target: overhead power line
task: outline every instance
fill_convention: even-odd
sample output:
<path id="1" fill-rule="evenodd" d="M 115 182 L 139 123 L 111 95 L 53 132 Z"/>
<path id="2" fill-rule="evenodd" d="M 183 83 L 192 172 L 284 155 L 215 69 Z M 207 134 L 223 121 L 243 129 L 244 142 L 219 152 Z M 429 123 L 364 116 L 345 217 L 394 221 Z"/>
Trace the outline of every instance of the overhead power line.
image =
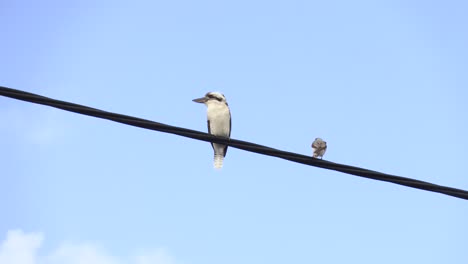
<path id="1" fill-rule="evenodd" d="M 366 178 L 393 183 L 414 188 L 443 194 L 468 200 L 468 191 L 439 185 L 414 179 L 397 176 L 361 168 L 313 158 L 312 157 L 290 152 L 280 150 L 240 140 L 217 137 L 209 134 L 193 130 L 168 125 L 130 116 L 105 111 L 81 105 L 54 99 L 23 91 L 0 86 L 0 95 L 16 99 L 39 104 L 46 105 L 64 110 L 81 114 L 109 120 L 129 125 L 152 130 L 179 135 L 190 138 L 209 142 L 225 144 L 235 148 L 270 156 L 276 157 L 303 164 L 341 172 Z"/>

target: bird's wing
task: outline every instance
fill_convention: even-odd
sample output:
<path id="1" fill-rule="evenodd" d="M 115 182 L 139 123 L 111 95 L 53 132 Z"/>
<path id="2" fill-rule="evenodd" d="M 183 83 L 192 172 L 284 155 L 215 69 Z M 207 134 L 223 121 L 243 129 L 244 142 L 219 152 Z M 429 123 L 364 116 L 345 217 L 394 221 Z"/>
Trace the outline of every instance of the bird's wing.
<path id="1" fill-rule="evenodd" d="M 207 120 L 208 133 L 211 134 L 210 123 L 210 122 L 211 121 Z M 215 150 L 214 147 L 213 143 L 211 141 L 211 143 L 213 150 Z"/>
<path id="2" fill-rule="evenodd" d="M 231 132 L 232 124 L 231 126 L 232 122 L 231 123 L 232 119 L 230 113 L 229 114 L 230 118 L 229 127 L 229 136 L 230 138 Z"/>
<path id="3" fill-rule="evenodd" d="M 229 139 L 231 134 L 232 120 L 230 116 L 229 127 Z M 228 146 L 226 145 L 224 149 L 224 156 L 226 156 Z"/>
<path id="4" fill-rule="evenodd" d="M 226 155 L 228 146 L 226 145 L 225 144 L 224 151 L 224 158 Z"/>

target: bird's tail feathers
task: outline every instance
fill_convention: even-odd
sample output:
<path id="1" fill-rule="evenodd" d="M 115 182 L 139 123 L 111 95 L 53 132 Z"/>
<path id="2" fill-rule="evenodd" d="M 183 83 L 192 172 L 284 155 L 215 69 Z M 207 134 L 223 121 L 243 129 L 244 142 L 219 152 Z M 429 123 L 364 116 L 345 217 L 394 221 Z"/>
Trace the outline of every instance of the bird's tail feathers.
<path id="1" fill-rule="evenodd" d="M 223 165 L 224 156 L 223 155 L 215 154 L 214 157 L 214 168 L 219 169 L 221 169 Z"/>

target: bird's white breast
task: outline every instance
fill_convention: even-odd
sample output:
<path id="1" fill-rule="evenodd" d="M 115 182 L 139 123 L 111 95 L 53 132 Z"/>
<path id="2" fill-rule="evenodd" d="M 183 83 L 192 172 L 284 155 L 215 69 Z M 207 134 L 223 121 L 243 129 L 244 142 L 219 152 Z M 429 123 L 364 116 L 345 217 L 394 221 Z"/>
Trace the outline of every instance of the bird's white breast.
<path id="1" fill-rule="evenodd" d="M 210 123 L 210 130 L 211 134 L 218 136 L 223 136 L 228 137 L 230 133 L 230 113 L 229 109 L 227 105 L 223 103 L 214 102 L 207 105 L 207 116 Z"/>

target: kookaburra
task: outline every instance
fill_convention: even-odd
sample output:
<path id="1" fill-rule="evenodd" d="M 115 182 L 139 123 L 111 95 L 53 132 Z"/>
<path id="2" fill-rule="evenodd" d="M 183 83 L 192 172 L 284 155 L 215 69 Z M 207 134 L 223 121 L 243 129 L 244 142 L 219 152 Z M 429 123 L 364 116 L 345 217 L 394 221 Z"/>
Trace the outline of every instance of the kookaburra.
<path id="1" fill-rule="evenodd" d="M 213 135 L 223 137 L 229 138 L 231 133 L 231 117 L 230 110 L 227 103 L 226 99 L 224 95 L 218 92 L 208 92 L 204 97 L 192 100 L 195 102 L 200 103 L 204 103 L 207 107 L 207 116 L 208 132 Z M 223 144 L 211 143 L 214 151 L 214 167 L 218 169 L 222 167 L 224 158 L 226 154 L 228 146 Z"/>
<path id="2" fill-rule="evenodd" d="M 313 150 L 313 157 L 316 158 L 320 157 L 322 159 L 324 154 L 325 154 L 327 147 L 327 143 L 320 138 L 316 138 L 312 144 L 311 146 Z"/>

